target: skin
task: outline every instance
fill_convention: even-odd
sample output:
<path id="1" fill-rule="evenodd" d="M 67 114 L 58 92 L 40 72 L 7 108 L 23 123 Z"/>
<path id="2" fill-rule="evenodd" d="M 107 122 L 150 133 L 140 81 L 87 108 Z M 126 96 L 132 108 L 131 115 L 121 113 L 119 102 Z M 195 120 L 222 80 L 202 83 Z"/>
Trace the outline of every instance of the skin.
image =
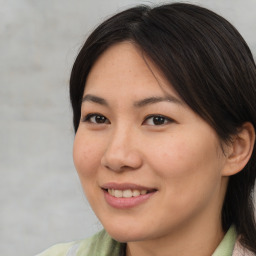
<path id="1" fill-rule="evenodd" d="M 188 107 L 165 79 L 161 73 L 147 57 L 143 56 L 139 48 L 131 43 L 126 42 L 113 45 L 101 55 L 92 68 L 87 79 L 84 94 L 84 99 L 81 109 L 81 121 L 75 138 L 73 155 L 76 168 L 85 194 L 95 213 L 109 234 L 118 241 L 127 242 L 127 255 L 203 255 L 212 255 L 224 235 L 221 226 L 221 210 L 227 186 L 228 176 L 223 174 L 229 172 L 230 164 L 228 159 L 230 148 L 226 145 L 224 155 L 219 138 L 211 126 Z M 130 183 L 156 189 L 155 193 L 147 200 L 138 206 L 127 209 L 118 209 L 111 206 L 106 202 L 102 186 L 109 182 L 119 183 Z M 145 103 L 145 99 L 154 97 L 165 98 L 169 96 L 169 100 Z M 161 124 L 156 125 L 155 119 L 148 115 L 165 116 Z M 100 123 L 92 116 L 87 116 L 96 113 L 104 122 Z"/>

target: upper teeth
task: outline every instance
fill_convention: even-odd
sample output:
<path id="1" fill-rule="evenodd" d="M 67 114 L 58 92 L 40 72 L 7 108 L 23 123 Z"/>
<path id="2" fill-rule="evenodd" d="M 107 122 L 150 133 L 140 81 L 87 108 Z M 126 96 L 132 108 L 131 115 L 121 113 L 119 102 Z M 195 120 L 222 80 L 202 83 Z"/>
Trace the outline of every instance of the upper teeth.
<path id="1" fill-rule="evenodd" d="M 135 197 L 141 195 L 143 195 L 147 193 L 147 190 L 130 190 L 132 189 L 122 190 L 108 189 L 108 193 L 115 197 L 121 198 L 122 197 L 126 198 Z"/>

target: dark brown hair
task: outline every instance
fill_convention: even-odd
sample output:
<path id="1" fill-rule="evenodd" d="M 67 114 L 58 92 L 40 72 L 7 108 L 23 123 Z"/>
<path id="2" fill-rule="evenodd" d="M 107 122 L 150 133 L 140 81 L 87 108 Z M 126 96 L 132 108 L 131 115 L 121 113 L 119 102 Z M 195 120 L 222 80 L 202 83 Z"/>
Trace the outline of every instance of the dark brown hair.
<path id="1" fill-rule="evenodd" d="M 220 138 L 227 142 L 234 135 L 244 122 L 251 122 L 256 128 L 256 69 L 252 54 L 245 41 L 235 28 L 224 18 L 207 9 L 195 5 L 180 3 L 159 6 L 154 8 L 146 6 L 140 6 L 126 10 L 110 18 L 97 27 L 87 40 L 78 55 L 72 70 L 70 82 L 70 97 L 73 110 L 73 120 L 75 132 L 79 126 L 81 110 L 81 101 L 88 73 L 96 60 L 107 48 L 116 43 L 124 41 L 129 41 L 139 46 L 142 50 L 160 69 L 181 98 L 198 114 L 215 129 Z M 241 243 L 256 254 L 256 228 L 254 216 L 253 197 L 253 192 L 256 175 L 256 155 L 254 150 L 251 159 L 243 170 L 230 178 L 222 211 L 222 225 L 225 232 L 233 223 L 242 239 Z"/>

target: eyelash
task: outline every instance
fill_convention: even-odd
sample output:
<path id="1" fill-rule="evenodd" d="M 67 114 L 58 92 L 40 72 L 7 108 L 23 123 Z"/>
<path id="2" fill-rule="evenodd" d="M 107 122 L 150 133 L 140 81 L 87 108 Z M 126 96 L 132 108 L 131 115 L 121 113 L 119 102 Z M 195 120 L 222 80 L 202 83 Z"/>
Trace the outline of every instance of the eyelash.
<path id="1" fill-rule="evenodd" d="M 94 121 L 91 121 L 91 118 L 101 117 L 100 118 L 99 120 L 103 120 L 103 118 L 106 122 L 107 120 L 109 124 L 110 123 L 108 119 L 103 115 L 96 113 L 91 113 L 87 115 L 82 119 L 82 122 L 86 122 L 96 124 L 105 124 L 105 122 L 101 122 L 97 123 L 96 121 L 92 122 Z"/>
<path id="2" fill-rule="evenodd" d="M 147 124 L 147 123 L 151 118 L 152 120 L 152 123 L 154 124 L 150 124 L 148 125 L 155 126 L 160 126 L 164 125 L 168 123 L 174 122 L 174 120 L 170 118 L 163 115 L 157 114 L 152 114 L 148 116 L 147 116 L 143 122 L 142 123 L 143 125 Z M 82 119 L 82 122 L 86 122 L 94 124 L 110 124 L 110 121 L 103 115 L 96 113 L 91 113 L 87 115 Z M 98 117 L 100 118 L 97 120 L 101 122 L 97 122 L 96 120 L 92 121 L 91 119 L 93 118 L 97 118 Z M 153 123 L 154 122 L 161 122 L 158 124 Z M 152 119 L 154 119 L 155 117 L 155 120 Z M 164 123 L 161 123 L 162 122 Z"/>
<path id="3" fill-rule="evenodd" d="M 151 118 L 153 122 L 156 121 L 154 122 L 158 122 L 160 121 L 160 124 L 151 124 L 149 125 L 156 126 L 160 126 L 164 125 L 168 123 L 174 122 L 174 120 L 170 118 L 163 115 L 157 114 L 152 114 L 148 116 L 147 116 L 143 122 L 143 124 L 147 124 L 145 123 L 150 120 Z M 162 120 L 163 122 L 162 124 L 161 122 Z M 156 118 L 155 119 L 155 120 L 152 119 Z"/>

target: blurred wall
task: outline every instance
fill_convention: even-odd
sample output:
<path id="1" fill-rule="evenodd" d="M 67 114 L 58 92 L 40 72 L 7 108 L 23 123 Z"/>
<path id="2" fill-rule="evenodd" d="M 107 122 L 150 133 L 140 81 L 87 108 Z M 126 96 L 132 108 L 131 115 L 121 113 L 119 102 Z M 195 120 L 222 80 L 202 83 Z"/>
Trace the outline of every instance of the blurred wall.
<path id="1" fill-rule="evenodd" d="M 21 256 L 34 255 L 55 243 L 79 239 L 89 236 L 99 229 L 100 225 L 91 210 L 84 196 L 72 162 L 72 145 L 73 137 L 71 109 L 68 98 L 68 81 L 72 64 L 80 46 L 92 28 L 110 14 L 139 3 L 150 3 L 149 1 L 127 0 L 112 0 L 108 1 L 96 0 L 0 0 L 0 139 L 0 204 L 0 254 L 6 256 L 17 255 Z M 256 52 L 256 0 L 199 0 L 185 2 L 194 2 L 210 8 L 230 20 L 238 29 L 247 41 L 255 56 Z M 151 1 L 156 4 L 161 1 Z"/>

